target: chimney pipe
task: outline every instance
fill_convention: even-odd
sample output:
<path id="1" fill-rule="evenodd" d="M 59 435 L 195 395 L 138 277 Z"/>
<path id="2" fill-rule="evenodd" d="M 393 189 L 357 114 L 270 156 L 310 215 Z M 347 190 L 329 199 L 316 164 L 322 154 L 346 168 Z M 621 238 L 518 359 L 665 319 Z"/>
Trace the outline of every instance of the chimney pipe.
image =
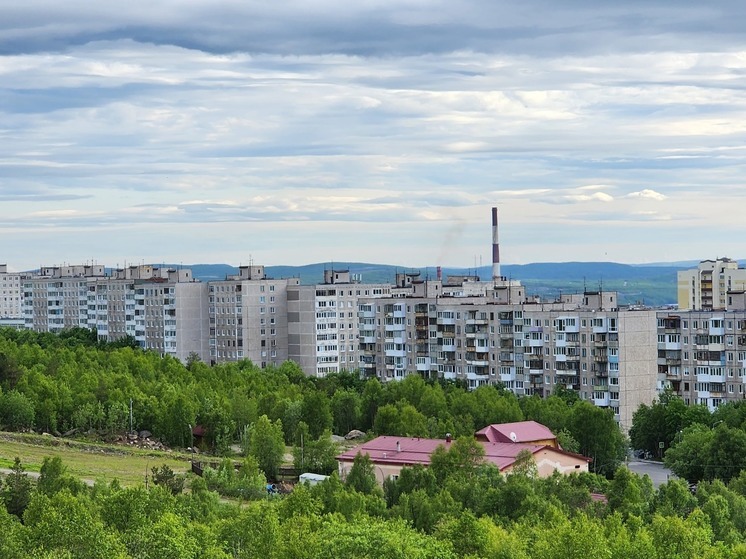
<path id="1" fill-rule="evenodd" d="M 492 281 L 501 279 L 500 268 L 499 243 L 498 234 L 498 224 L 497 207 L 492 207 Z"/>
<path id="2" fill-rule="evenodd" d="M 401 446 L 399 441 L 397 441 L 396 446 L 397 453 L 401 452 Z"/>
<path id="3" fill-rule="evenodd" d="M 436 271 L 436 277 L 438 281 L 441 281 L 442 279 L 442 270 L 441 266 L 437 266 Z"/>

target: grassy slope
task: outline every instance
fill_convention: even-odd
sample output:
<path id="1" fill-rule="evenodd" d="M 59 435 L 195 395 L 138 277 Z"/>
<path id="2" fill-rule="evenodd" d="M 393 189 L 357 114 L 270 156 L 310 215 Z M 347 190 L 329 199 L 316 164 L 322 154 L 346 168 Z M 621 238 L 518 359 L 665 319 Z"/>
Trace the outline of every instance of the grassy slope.
<path id="1" fill-rule="evenodd" d="M 149 477 L 151 468 L 167 464 L 175 473 L 182 473 L 190 470 L 189 457 L 175 453 L 144 450 L 124 446 L 84 443 L 46 436 L 9 433 L 0 433 L 0 467 L 7 468 L 13 465 L 15 457 L 19 457 L 27 471 L 38 472 L 45 457 L 59 456 L 67 467 L 70 474 L 85 480 L 100 480 L 108 483 L 116 478 L 124 487 L 144 483 L 146 471 Z"/>

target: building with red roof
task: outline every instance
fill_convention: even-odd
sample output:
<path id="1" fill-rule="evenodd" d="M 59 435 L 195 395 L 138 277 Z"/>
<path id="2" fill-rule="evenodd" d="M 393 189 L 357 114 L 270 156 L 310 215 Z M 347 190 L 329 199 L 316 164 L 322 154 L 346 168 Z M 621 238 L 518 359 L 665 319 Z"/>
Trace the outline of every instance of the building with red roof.
<path id="1" fill-rule="evenodd" d="M 429 466 L 432 453 L 441 445 L 448 449 L 451 443 L 450 439 L 432 439 L 392 436 L 380 436 L 355 448 L 349 450 L 337 456 L 340 477 L 344 479 L 352 466 L 355 457 L 360 453 L 368 455 L 374 467 L 376 478 L 381 485 L 387 477 L 397 478 L 403 467 L 410 467 L 418 464 L 425 467 Z M 532 442 L 492 441 L 477 437 L 477 441 L 483 446 L 485 452 L 484 461 L 495 465 L 501 472 L 508 473 L 512 468 L 519 453 L 523 450 L 528 450 L 533 455 L 539 477 L 548 477 L 556 471 L 565 474 L 576 472 L 587 472 L 590 459 L 577 454 L 564 451 L 555 444 L 545 444 L 546 437 Z M 501 433 L 503 429 L 496 429 L 485 436 L 490 436 L 494 433 Z M 520 422 L 533 423 L 551 433 L 546 427 L 534 422 Z M 517 434 L 515 430 L 507 430 L 508 436 L 512 432 Z M 534 434 L 541 432 L 535 428 Z M 532 433 L 527 430 L 525 434 Z"/>
<path id="2" fill-rule="evenodd" d="M 477 441 L 499 443 L 529 443 L 556 448 L 561 448 L 557 441 L 556 437 L 549 428 L 535 421 L 524 421 L 518 422 L 499 424 L 492 424 L 478 431 L 475 435 Z"/>

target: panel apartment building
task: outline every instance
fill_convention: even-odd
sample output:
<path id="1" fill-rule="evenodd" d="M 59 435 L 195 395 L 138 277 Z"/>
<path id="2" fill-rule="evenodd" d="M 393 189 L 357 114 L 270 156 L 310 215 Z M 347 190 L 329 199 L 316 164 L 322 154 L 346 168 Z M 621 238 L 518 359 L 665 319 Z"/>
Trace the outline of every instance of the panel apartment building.
<path id="1" fill-rule="evenodd" d="M 224 280 L 208 282 L 209 306 L 209 362 L 216 363 L 248 359 L 259 366 L 278 365 L 289 359 L 288 326 L 288 291 L 299 286 L 299 278 L 275 279 L 266 277 L 264 265 L 239 266 L 239 273 Z"/>
<path id="2" fill-rule="evenodd" d="M 0 264 L 0 326 L 16 328 L 24 328 L 22 308 L 23 297 L 22 286 L 22 274 L 8 271 L 7 264 Z"/>
<path id="3" fill-rule="evenodd" d="M 734 259 L 703 260 L 697 268 L 678 273 L 678 311 L 658 312 L 658 390 L 670 389 L 688 404 L 702 404 L 713 410 L 723 403 L 746 398 L 746 290 L 746 272 Z"/>
<path id="4" fill-rule="evenodd" d="M 323 283 L 312 285 L 293 285 L 288 288 L 287 305 L 288 341 L 288 358 L 296 362 L 307 375 L 322 377 L 343 370 L 353 371 L 360 368 L 359 332 L 358 309 L 361 298 L 376 298 L 389 296 L 393 287 L 389 284 L 363 284 L 347 270 L 325 270 Z"/>
<path id="5" fill-rule="evenodd" d="M 26 328 L 41 332 L 58 332 L 64 329 L 78 327 L 95 329 L 102 340 L 114 341 L 129 335 L 133 337 L 141 347 L 184 360 L 193 352 L 205 360 L 209 359 L 207 328 L 207 286 L 194 280 L 189 269 L 174 270 L 144 265 L 115 270 L 109 275 L 103 265 L 76 265 L 57 267 L 43 267 L 36 273 L 23 277 L 23 315 Z"/>
<path id="6" fill-rule="evenodd" d="M 508 303 L 505 291 L 520 294 L 515 283 L 507 287 L 504 281 L 482 282 L 472 281 L 467 289 L 456 289 L 456 278 L 449 278 L 439 295 L 419 296 L 415 293 L 360 301 L 359 320 L 361 370 L 384 381 L 400 379 L 412 373 L 427 377 L 463 380 L 470 389 L 489 384 L 501 384 L 518 395 L 549 396 L 559 384 L 578 393 L 581 398 L 614 411 L 616 418 L 625 429 L 631 427 L 632 415 L 641 403 L 650 403 L 656 395 L 656 314 L 650 310 L 618 310 L 615 293 L 600 292 L 566 296 L 551 304 L 525 300 Z"/>
<path id="7" fill-rule="evenodd" d="M 692 309 L 708 311 L 715 310 L 723 310 L 733 307 L 732 294 L 737 293 L 743 293 L 746 288 L 746 269 L 740 268 L 737 261 L 726 258 L 719 258 L 714 260 L 703 260 L 695 269 L 679 271 L 677 275 L 677 288 L 678 308 L 683 310 Z M 731 299 L 729 303 L 729 292 Z"/>

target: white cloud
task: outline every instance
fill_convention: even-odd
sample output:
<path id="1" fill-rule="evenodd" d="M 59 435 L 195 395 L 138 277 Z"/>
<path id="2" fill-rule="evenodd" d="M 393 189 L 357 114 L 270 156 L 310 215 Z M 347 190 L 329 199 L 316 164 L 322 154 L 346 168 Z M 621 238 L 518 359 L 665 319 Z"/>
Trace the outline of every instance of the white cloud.
<path id="1" fill-rule="evenodd" d="M 601 192 L 597 192 L 593 194 L 570 194 L 563 196 L 563 199 L 569 202 L 588 202 L 593 201 L 610 202 L 615 201 L 613 197 L 605 193 Z"/>
<path id="2" fill-rule="evenodd" d="M 660 201 L 664 200 L 668 197 L 663 194 L 650 189 L 644 189 L 640 191 L 632 192 L 626 195 L 627 198 L 637 198 L 650 199 Z"/>
<path id="3" fill-rule="evenodd" d="M 572 259 L 594 258 L 585 244 L 585 226 L 601 222 L 628 244 L 627 258 L 660 260 L 661 253 L 685 259 L 684 250 L 737 254 L 732 234 L 689 239 L 690 230 L 678 231 L 676 256 L 665 242 L 662 228 L 697 219 L 704 203 L 724 228 L 737 227 L 729 209 L 744 204 L 746 100 L 740 86 L 746 69 L 738 2 L 680 3 L 675 9 L 653 3 L 570 3 L 562 8 L 544 0 L 518 4 L 504 1 L 466 0 L 455 4 L 414 0 L 338 4 L 292 0 L 285 4 L 185 1 L 146 7 L 134 0 L 127 13 L 106 4 L 33 0 L 8 6 L 0 23 L 0 226 L 6 239 L 23 239 L 0 246 L 5 260 L 17 267 L 35 264 L 52 239 L 32 234 L 35 228 L 66 228 L 69 251 L 89 243 L 94 229 L 103 249 L 116 251 L 121 229 L 166 230 L 159 247 L 184 262 L 199 244 L 198 235 L 209 235 L 214 260 L 225 260 L 235 254 L 224 239 L 242 239 L 243 244 L 272 236 L 275 262 L 289 261 L 301 238 L 309 247 L 301 255 L 318 261 L 333 257 L 336 246 L 348 246 L 358 260 L 389 254 L 404 263 L 412 255 L 440 256 L 438 238 L 457 220 L 460 234 L 449 241 L 453 257 L 469 259 L 489 249 L 489 207 L 498 204 L 501 213 L 503 256 L 514 261 L 554 259 L 563 256 L 551 242 L 561 227 Z M 626 226 L 636 219 L 640 239 L 612 227 L 612 215 Z"/>

